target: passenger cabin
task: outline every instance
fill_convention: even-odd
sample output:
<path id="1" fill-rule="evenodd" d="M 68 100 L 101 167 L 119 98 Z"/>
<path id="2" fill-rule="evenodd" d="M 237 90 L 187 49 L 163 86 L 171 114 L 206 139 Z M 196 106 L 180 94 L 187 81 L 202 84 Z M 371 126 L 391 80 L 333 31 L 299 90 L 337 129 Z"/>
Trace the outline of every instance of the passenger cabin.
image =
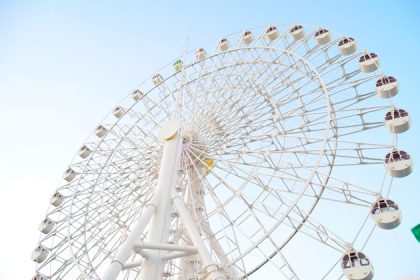
<path id="1" fill-rule="evenodd" d="M 195 56 L 198 61 L 205 59 L 207 55 L 206 51 L 202 48 L 200 48 L 196 51 Z"/>
<path id="2" fill-rule="evenodd" d="M 46 218 L 40 223 L 39 228 L 40 232 L 47 234 L 51 232 L 54 227 L 56 223 L 52 220 L 48 218 Z"/>
<path id="3" fill-rule="evenodd" d="M 83 159 L 87 158 L 92 152 L 92 150 L 90 149 L 85 145 L 83 146 L 79 149 L 79 156 Z"/>
<path id="4" fill-rule="evenodd" d="M 64 173 L 63 176 L 64 180 L 68 181 L 66 182 L 70 182 L 76 177 L 77 173 L 71 168 L 68 168 Z"/>
<path id="5" fill-rule="evenodd" d="M 394 149 L 394 150 L 386 155 L 385 160 L 385 164 L 387 168 L 387 170 L 390 176 L 400 178 L 400 177 L 404 177 L 408 175 L 412 172 L 412 159 L 411 159 L 409 154 L 402 150 L 400 150 Z"/>
<path id="6" fill-rule="evenodd" d="M 331 40 L 330 32 L 327 29 L 321 28 L 315 33 L 314 37 L 319 45 L 324 45 L 330 42 Z"/>
<path id="7" fill-rule="evenodd" d="M 118 106 L 112 111 L 114 112 L 112 112 L 115 117 L 117 118 L 121 118 L 125 113 L 125 109 L 123 107 L 119 106 Z"/>
<path id="8" fill-rule="evenodd" d="M 356 50 L 357 47 L 356 44 L 355 40 L 351 37 L 347 37 L 340 40 L 338 44 L 338 47 L 341 55 L 348 55 L 353 54 Z"/>
<path id="9" fill-rule="evenodd" d="M 388 98 L 393 97 L 398 93 L 399 89 L 398 82 L 396 78 L 391 76 L 386 76 L 376 81 L 376 89 L 377 95 L 381 98 Z"/>
<path id="10" fill-rule="evenodd" d="M 152 79 L 153 84 L 156 86 L 160 85 L 163 81 L 163 77 L 159 74 L 157 74 L 153 76 Z"/>
<path id="11" fill-rule="evenodd" d="M 295 41 L 302 39 L 304 36 L 305 35 L 303 26 L 301 25 L 296 25 L 291 28 L 290 32 L 292 36 Z"/>
<path id="12" fill-rule="evenodd" d="M 385 117 L 385 123 L 388 130 L 392 133 L 396 133 L 396 134 L 405 132 L 406 131 L 410 128 L 410 118 L 408 112 L 402 109 L 394 109 L 394 110 L 387 112 L 386 116 Z"/>
<path id="13" fill-rule="evenodd" d="M 49 253 L 49 249 L 41 245 L 40 245 L 36 247 L 32 253 L 32 255 L 31 257 L 34 262 L 41 263 L 45 260 Z"/>
<path id="14" fill-rule="evenodd" d="M 174 68 L 174 70 L 176 73 L 182 71 L 184 66 L 183 67 L 183 63 L 182 60 L 178 59 L 174 62 L 173 66 Z"/>
<path id="15" fill-rule="evenodd" d="M 226 38 L 222 38 L 219 42 L 218 44 L 218 48 L 219 52 L 223 52 L 227 50 L 228 50 L 229 46 L 229 42 Z"/>
<path id="16" fill-rule="evenodd" d="M 108 131 L 103 125 L 99 125 L 96 129 L 95 132 L 96 136 L 100 138 L 104 137 L 107 133 Z"/>
<path id="17" fill-rule="evenodd" d="M 251 43 L 252 42 L 254 38 L 253 39 L 253 35 L 251 31 L 245 31 L 242 36 L 240 40 L 243 43 L 247 45 Z"/>
<path id="18" fill-rule="evenodd" d="M 279 37 L 279 33 L 276 26 L 269 26 L 266 31 L 265 34 L 269 41 L 273 41 Z"/>
<path id="19" fill-rule="evenodd" d="M 139 89 L 137 89 L 133 91 L 132 94 L 132 98 L 136 101 L 140 100 L 144 95 Z"/>
<path id="20" fill-rule="evenodd" d="M 369 73 L 374 71 L 378 69 L 379 65 L 379 57 L 374 53 L 368 53 L 363 55 L 359 58 L 360 70 L 365 73 Z"/>
<path id="21" fill-rule="evenodd" d="M 50 202 L 51 204 L 56 207 L 60 206 L 64 200 L 65 199 L 63 195 L 58 192 L 57 192 L 51 197 Z"/>
<path id="22" fill-rule="evenodd" d="M 383 229 L 393 229 L 400 225 L 401 221 L 401 212 L 398 206 L 394 201 L 387 199 L 379 198 L 372 206 L 371 211 L 371 215 L 375 222 L 376 222 L 377 226 Z"/>
<path id="23" fill-rule="evenodd" d="M 342 270 L 347 279 L 354 280 L 369 280 L 373 278 L 373 267 L 369 260 L 363 253 L 352 250 L 348 252 L 343 256 L 341 260 L 341 264 Z"/>
<path id="24" fill-rule="evenodd" d="M 212 168 L 213 168 L 215 164 L 214 160 L 210 159 L 211 158 L 207 158 L 203 160 L 202 165 L 201 171 L 206 177 L 210 172 Z"/>

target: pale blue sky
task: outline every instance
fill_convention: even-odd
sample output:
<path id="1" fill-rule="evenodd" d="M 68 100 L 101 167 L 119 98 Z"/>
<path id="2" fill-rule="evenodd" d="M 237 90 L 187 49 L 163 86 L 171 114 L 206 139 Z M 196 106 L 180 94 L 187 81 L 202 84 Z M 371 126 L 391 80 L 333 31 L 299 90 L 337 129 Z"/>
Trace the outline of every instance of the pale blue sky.
<path id="1" fill-rule="evenodd" d="M 0 234 L 0 279 L 29 279 L 33 273 L 34 265 L 28 258 L 38 239 L 37 227 L 45 212 L 50 196 L 75 152 L 106 113 L 138 84 L 162 66 L 171 61 L 187 48 L 195 48 L 204 43 L 215 42 L 223 35 L 249 28 L 271 24 L 284 25 L 299 23 L 308 26 L 321 26 L 355 37 L 361 45 L 380 54 L 383 69 L 400 79 L 401 92 L 395 99 L 395 103 L 412 114 L 412 129 L 399 138 L 399 146 L 410 153 L 416 164 L 420 149 L 419 143 L 420 103 L 419 91 L 420 67 L 420 3 L 415 1 L 190 1 L 11 1 L 0 0 L 0 174 L 0 213 L 2 224 Z M 411 176 L 395 181 L 393 197 L 403 209 L 403 224 L 393 232 L 376 232 L 369 256 L 374 260 L 377 279 L 386 280 L 404 276 L 420 276 L 420 246 L 411 235 L 409 229 L 420 222 L 420 187 L 416 168 Z"/>

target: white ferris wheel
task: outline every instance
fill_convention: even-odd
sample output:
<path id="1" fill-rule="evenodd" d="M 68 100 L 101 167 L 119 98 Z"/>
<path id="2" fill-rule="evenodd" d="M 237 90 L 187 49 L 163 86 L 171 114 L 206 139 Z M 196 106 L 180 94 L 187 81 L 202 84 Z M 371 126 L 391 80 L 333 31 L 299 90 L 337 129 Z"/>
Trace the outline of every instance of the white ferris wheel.
<path id="1" fill-rule="evenodd" d="M 398 80 L 379 69 L 379 55 L 360 48 L 355 39 L 337 34 L 323 28 L 307 31 L 299 24 L 282 30 L 274 26 L 249 30 L 221 38 L 214 50 L 202 48 L 184 55 L 142 83 L 107 116 L 82 147 L 65 173 L 63 182 L 52 196 L 50 207 L 40 225 L 41 236 L 31 258 L 38 264 L 33 280 L 72 279 L 210 280 L 223 279 L 351 279 L 364 280 L 373 278 L 373 266 L 365 247 L 375 228 L 390 229 L 397 227 L 401 220 L 400 208 L 389 196 L 394 177 L 403 177 L 411 173 L 412 163 L 409 155 L 397 147 L 397 135 L 409 129 L 409 116 L 406 111 L 394 105 L 391 98 L 399 92 Z"/>

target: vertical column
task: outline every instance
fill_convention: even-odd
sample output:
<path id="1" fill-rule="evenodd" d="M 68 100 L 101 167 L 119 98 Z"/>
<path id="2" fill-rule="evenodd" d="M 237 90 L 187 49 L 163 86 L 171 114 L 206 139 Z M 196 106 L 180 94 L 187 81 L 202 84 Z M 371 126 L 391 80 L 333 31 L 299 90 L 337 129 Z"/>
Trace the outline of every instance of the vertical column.
<path id="1" fill-rule="evenodd" d="M 192 219 L 191 214 L 186 207 L 181 197 L 172 192 L 172 197 L 174 205 L 178 211 L 181 218 L 186 229 L 193 244 L 197 249 L 200 256 L 203 264 L 203 268 L 207 273 L 206 280 L 224 280 L 227 278 L 219 271 L 219 266 L 212 258 L 210 253 L 201 237 L 198 229 L 193 218 Z"/>
<path id="2" fill-rule="evenodd" d="M 179 129 L 179 124 L 174 121 L 170 121 L 161 128 L 160 138 L 166 141 L 165 143 L 160 167 L 157 190 L 159 205 L 156 210 L 155 214 L 150 222 L 149 229 L 146 242 L 155 243 L 167 243 L 168 239 L 170 222 L 171 203 L 170 194 L 177 181 L 179 162 L 181 152 L 182 140 Z M 146 280 L 161 280 L 163 276 L 164 263 L 162 258 L 167 252 L 163 250 L 149 250 L 148 257 L 144 261 L 139 279 Z"/>
<path id="3" fill-rule="evenodd" d="M 149 225 L 148 241 L 166 243 L 168 235 L 168 226 L 170 222 L 170 211 L 171 207 L 170 192 L 176 182 L 182 141 L 179 131 L 180 127 L 178 122 L 174 121 L 170 121 L 162 127 L 159 137 L 165 141 L 162 159 L 156 191 L 151 203 L 145 207 L 140 218 L 137 223 L 131 230 L 129 235 L 123 244 L 118 248 L 116 255 L 101 280 L 115 280 L 123 269 L 124 265 L 134 248 L 145 228 Z M 150 259 L 146 259 L 142 268 L 142 276 L 140 279 L 147 280 L 162 279 L 163 265 L 162 258 L 164 251 L 151 251 Z"/>

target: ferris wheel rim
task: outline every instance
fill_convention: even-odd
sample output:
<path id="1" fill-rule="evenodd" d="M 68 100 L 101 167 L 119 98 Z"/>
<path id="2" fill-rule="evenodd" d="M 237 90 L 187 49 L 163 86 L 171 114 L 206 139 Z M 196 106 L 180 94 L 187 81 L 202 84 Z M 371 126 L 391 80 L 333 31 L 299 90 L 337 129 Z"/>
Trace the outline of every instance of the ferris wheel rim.
<path id="1" fill-rule="evenodd" d="M 321 86 L 325 89 L 324 94 L 326 98 L 328 107 L 328 111 L 326 123 L 326 132 L 323 143 L 323 147 L 325 147 L 327 140 L 327 132 L 329 128 L 328 126 L 331 126 L 331 116 L 334 112 L 331 105 L 327 89 L 326 88 L 322 81 L 322 76 L 315 70 L 318 79 L 322 84 Z M 226 53 L 230 52 L 241 51 L 245 49 L 256 49 L 260 48 L 265 49 L 275 49 L 279 50 L 278 48 L 274 48 L 270 46 L 257 46 L 253 47 L 242 48 L 230 49 Z M 308 214 L 308 217 L 315 208 L 320 199 L 320 196 L 316 201 L 311 209 Z M 164 83 L 172 77 L 181 74 L 178 72 L 164 79 Z M 145 93 L 144 97 L 145 96 L 159 86 L 155 86 Z M 126 113 L 132 109 L 139 101 L 138 99 L 128 110 Z M 209 59 L 212 57 L 216 57 L 220 55 L 220 53 L 207 57 L 205 60 Z M 296 57 L 297 55 L 289 50 L 282 50 L 290 53 Z M 119 119 L 111 126 L 111 131 L 119 121 Z M 300 192 L 299 198 L 304 194 L 306 188 Z M 289 240 L 296 234 L 299 233 L 297 229 L 291 236 Z M 319 159 L 318 166 L 322 156 L 322 150 L 319 155 Z M 194 64 L 201 63 L 199 62 L 194 62 L 186 67 L 190 67 Z M 333 163 L 329 169 L 329 173 L 331 173 L 333 168 Z M 68 241 L 70 245 L 70 232 L 68 232 Z M 316 167 L 314 167 L 314 171 L 311 176 L 312 179 L 315 173 Z M 73 200 L 77 193 L 75 191 L 71 200 Z M 105 138 L 102 138 L 99 143 L 105 142 Z M 95 153 L 100 144 L 98 144 L 93 152 Z M 311 180 L 308 178 L 306 186 L 307 187 Z M 261 265 L 261 267 L 264 263 L 269 261 L 267 258 Z M 325 189 L 321 189 L 321 196 Z M 330 178 L 331 177 L 327 176 L 327 183 Z M 293 211 L 290 207 L 288 212 Z M 287 242 L 282 245 L 286 247 Z M 247 276 L 253 273 L 253 271 L 245 276 Z M 337 148 L 338 143 L 339 142 L 335 142 Z M 109 154 L 109 158 L 113 155 L 111 154 L 113 153 Z M 106 169 L 106 164 L 102 167 Z M 299 200 L 297 198 L 294 204 Z M 309 66 L 311 67 L 310 63 L 308 62 Z M 258 270 L 259 267 L 254 270 Z M 72 248 L 71 244 L 69 247 Z"/>

